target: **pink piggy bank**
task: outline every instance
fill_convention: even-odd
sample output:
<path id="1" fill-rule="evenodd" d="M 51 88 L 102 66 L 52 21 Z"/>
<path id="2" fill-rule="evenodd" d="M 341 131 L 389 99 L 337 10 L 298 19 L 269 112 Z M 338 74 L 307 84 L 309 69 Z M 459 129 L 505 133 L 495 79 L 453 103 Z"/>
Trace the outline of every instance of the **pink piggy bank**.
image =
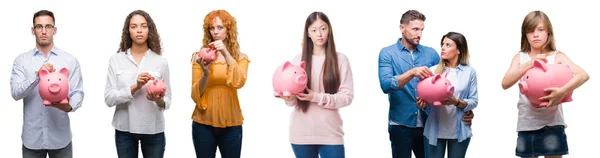
<path id="1" fill-rule="evenodd" d="M 163 95 L 165 95 L 164 94 L 166 90 L 166 86 L 164 82 L 164 79 L 160 79 L 162 80 L 152 80 L 147 84 L 146 89 L 147 92 L 152 92 L 157 96 L 155 97 L 159 97 Z"/>
<path id="2" fill-rule="evenodd" d="M 534 67 L 527 71 L 523 77 L 519 84 L 520 93 L 524 95 L 528 98 L 531 103 L 533 107 L 537 107 L 546 106 L 549 104 L 548 100 L 544 100 L 540 101 L 539 98 L 546 96 L 550 93 L 544 91 L 544 89 L 549 88 L 556 88 L 561 87 L 567 83 L 573 76 L 573 73 L 568 65 L 564 64 L 547 64 L 542 61 L 536 60 L 534 63 Z M 568 92 L 563 98 L 560 103 L 572 101 L 572 92 Z"/>
<path id="3" fill-rule="evenodd" d="M 47 69 L 42 69 L 39 73 L 40 80 L 38 90 L 39 88 L 39 93 L 44 105 L 50 105 L 54 103 L 64 104 L 68 103 L 69 84 L 68 77 L 68 69 L 64 68 L 59 69 L 61 70 L 50 73 Z"/>
<path id="4" fill-rule="evenodd" d="M 292 65 L 288 60 L 283 65 L 278 67 L 274 74 L 272 79 L 274 90 L 275 91 L 274 96 L 278 97 L 283 95 L 284 96 L 289 96 L 303 92 L 306 88 L 307 84 L 307 78 L 305 70 L 304 71 L 305 66 L 305 62 L 303 60 L 299 66 Z"/>
<path id="5" fill-rule="evenodd" d="M 197 54 L 197 58 L 202 58 L 204 63 L 207 63 L 215 60 L 216 58 L 216 50 L 215 50 L 208 48 L 202 48 Z"/>
<path id="6" fill-rule="evenodd" d="M 420 81 L 417 85 L 417 95 L 428 103 L 433 103 L 434 106 L 439 106 L 443 104 L 441 102 L 452 96 L 454 92 L 454 88 L 446 77 L 446 73 L 442 74 L 442 75 L 438 74 L 428 77 Z"/>

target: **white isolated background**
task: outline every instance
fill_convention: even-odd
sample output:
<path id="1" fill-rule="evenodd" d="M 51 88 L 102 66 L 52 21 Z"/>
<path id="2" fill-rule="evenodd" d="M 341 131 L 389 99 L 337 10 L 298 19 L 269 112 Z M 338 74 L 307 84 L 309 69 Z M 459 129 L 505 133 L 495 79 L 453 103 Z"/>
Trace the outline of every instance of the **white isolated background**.
<path id="1" fill-rule="evenodd" d="M 588 72 L 591 79 L 574 93 L 574 101 L 564 105 L 570 154 L 564 157 L 583 157 L 595 155 L 597 148 L 589 143 L 598 142 L 596 122 L 599 109 L 593 100 L 593 89 L 598 87 L 597 53 L 600 33 L 597 17 L 600 12 L 591 1 L 558 1 L 554 0 L 510 1 L 415 1 L 382 0 L 344 1 L 306 0 L 286 1 L 244 0 L 186 1 L 173 0 L 165 1 L 118 0 L 96 1 L 29 0 L 24 1 L 4 1 L 0 6 L 0 22 L 2 56 L 0 70 L 0 100 L 4 101 L 0 111 L 0 153 L 5 157 L 21 157 L 22 101 L 15 101 L 11 98 L 9 85 L 12 63 L 15 57 L 35 47 L 35 39 L 30 31 L 33 13 L 41 9 L 47 9 L 55 12 L 57 32 L 55 39 L 56 46 L 72 54 L 79 59 L 83 75 L 85 95 L 82 108 L 70 114 L 73 139 L 74 157 L 117 157 L 114 139 L 114 129 L 111 124 L 114 108 L 109 108 L 104 104 L 103 95 L 109 57 L 117 51 L 125 18 L 132 10 L 141 9 L 147 11 L 155 21 L 163 43 L 164 55 L 169 61 L 171 71 L 173 98 L 171 109 L 165 112 L 166 122 L 166 146 L 165 157 L 195 157 L 191 133 L 193 102 L 190 97 L 191 71 L 190 58 L 192 53 L 200 48 L 203 35 L 201 26 L 205 15 L 214 9 L 226 9 L 237 19 L 241 51 L 249 56 L 251 61 L 246 86 L 238 91 L 244 116 L 242 158 L 269 158 L 294 157 L 288 138 L 289 116 L 293 109 L 284 105 L 283 101 L 272 96 L 271 76 L 276 67 L 300 53 L 305 19 L 312 11 L 321 11 L 327 14 L 331 20 L 338 52 L 347 54 L 353 71 L 355 97 L 351 105 L 340 110 L 344 121 L 346 158 L 391 157 L 391 149 L 387 130 L 388 100 L 379 87 L 378 74 L 378 55 L 381 48 L 395 43 L 400 36 L 399 21 L 402 14 L 409 9 L 416 9 L 426 15 L 425 28 L 421 44 L 440 50 L 439 43 L 442 36 L 449 31 L 462 32 L 467 38 L 471 55 L 470 60 L 478 75 L 479 105 L 475 110 L 475 119 L 472 127 L 474 134 L 467 152 L 467 157 L 515 157 L 518 85 L 504 91 L 500 84 L 514 54 L 519 51 L 521 23 L 526 14 L 534 10 L 541 10 L 548 14 L 554 27 L 557 47 Z"/>

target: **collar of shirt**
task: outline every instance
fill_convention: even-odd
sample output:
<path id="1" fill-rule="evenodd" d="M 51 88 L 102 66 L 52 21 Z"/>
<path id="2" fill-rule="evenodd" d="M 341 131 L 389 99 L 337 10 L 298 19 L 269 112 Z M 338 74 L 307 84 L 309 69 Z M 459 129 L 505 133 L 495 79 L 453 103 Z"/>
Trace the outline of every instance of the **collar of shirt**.
<path id="1" fill-rule="evenodd" d="M 35 47 L 33 56 L 35 56 L 39 54 L 41 55 L 43 53 L 36 47 Z M 58 55 L 57 51 L 58 52 L 56 47 L 52 47 L 51 51 L 50 49 L 50 54 L 57 55 Z"/>
<path id="2" fill-rule="evenodd" d="M 142 59 L 138 65 L 135 61 L 135 60 L 131 54 L 132 54 L 131 52 L 131 48 L 129 48 L 125 53 L 126 57 L 127 56 L 130 61 L 139 66 L 139 65 L 143 65 L 141 64 L 143 63 L 145 58 L 148 57 L 149 54 L 152 53 L 154 52 L 150 50 L 152 49 L 148 49 L 142 58 Z"/>
<path id="3" fill-rule="evenodd" d="M 402 44 L 401 40 L 403 39 L 401 38 L 399 38 L 398 41 L 397 40 L 399 50 L 403 51 L 404 50 L 408 51 L 406 52 L 411 52 L 406 46 Z M 418 52 L 422 51 L 421 45 L 419 43 L 418 46 L 417 44 L 412 52 Z"/>

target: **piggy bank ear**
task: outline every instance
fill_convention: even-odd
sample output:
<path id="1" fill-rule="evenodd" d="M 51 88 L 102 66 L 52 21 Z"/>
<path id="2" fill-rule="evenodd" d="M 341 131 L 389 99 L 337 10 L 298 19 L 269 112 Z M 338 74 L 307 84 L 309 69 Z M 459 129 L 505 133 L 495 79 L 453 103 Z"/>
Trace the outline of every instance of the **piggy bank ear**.
<path id="1" fill-rule="evenodd" d="M 61 68 L 59 72 L 59 73 L 64 75 L 67 76 L 68 76 L 68 72 L 67 68 Z"/>
<path id="2" fill-rule="evenodd" d="M 290 67 L 293 65 L 288 61 L 287 60 L 281 68 L 280 71 L 283 71 L 289 67 Z"/>
<path id="3" fill-rule="evenodd" d="M 541 61 L 539 60 L 535 60 L 534 63 L 534 67 L 539 68 L 543 70 L 545 73 L 547 70 L 547 65 Z"/>
<path id="4" fill-rule="evenodd" d="M 160 82 L 163 83 L 164 83 L 164 79 L 161 79 Z"/>
<path id="5" fill-rule="evenodd" d="M 303 61 L 301 61 L 300 67 L 304 69 L 306 65 L 307 64 Z"/>
<path id="6" fill-rule="evenodd" d="M 40 70 L 41 71 L 37 73 L 39 73 L 39 76 L 44 76 L 48 74 L 50 72 L 46 69 L 44 68 Z"/>
<path id="7" fill-rule="evenodd" d="M 440 74 L 436 74 L 435 76 L 431 76 L 434 78 L 431 80 L 432 84 L 433 84 L 442 77 L 441 76 Z"/>

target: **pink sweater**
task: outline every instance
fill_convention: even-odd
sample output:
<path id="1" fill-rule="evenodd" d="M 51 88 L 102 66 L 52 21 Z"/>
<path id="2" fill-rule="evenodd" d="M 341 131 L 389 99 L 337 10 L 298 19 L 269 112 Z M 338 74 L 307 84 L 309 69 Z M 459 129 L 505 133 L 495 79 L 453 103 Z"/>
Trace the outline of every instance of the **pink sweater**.
<path id="1" fill-rule="evenodd" d="M 293 144 L 309 144 L 332 145 L 339 145 L 344 144 L 344 132 L 342 128 L 343 122 L 337 109 L 350 105 L 354 97 L 353 90 L 353 81 L 351 68 L 347 57 L 343 53 L 338 53 L 338 62 L 341 82 L 337 94 L 328 94 L 324 92 L 322 69 L 324 64 L 325 56 L 312 56 L 312 76 L 310 89 L 314 91 L 314 96 L 306 113 L 297 109 L 292 112 L 290 126 L 290 142 Z M 295 108 L 297 104 L 297 100 L 289 102 L 285 101 L 287 105 Z M 301 62 L 301 55 L 297 55 L 292 63 L 297 64 Z"/>

